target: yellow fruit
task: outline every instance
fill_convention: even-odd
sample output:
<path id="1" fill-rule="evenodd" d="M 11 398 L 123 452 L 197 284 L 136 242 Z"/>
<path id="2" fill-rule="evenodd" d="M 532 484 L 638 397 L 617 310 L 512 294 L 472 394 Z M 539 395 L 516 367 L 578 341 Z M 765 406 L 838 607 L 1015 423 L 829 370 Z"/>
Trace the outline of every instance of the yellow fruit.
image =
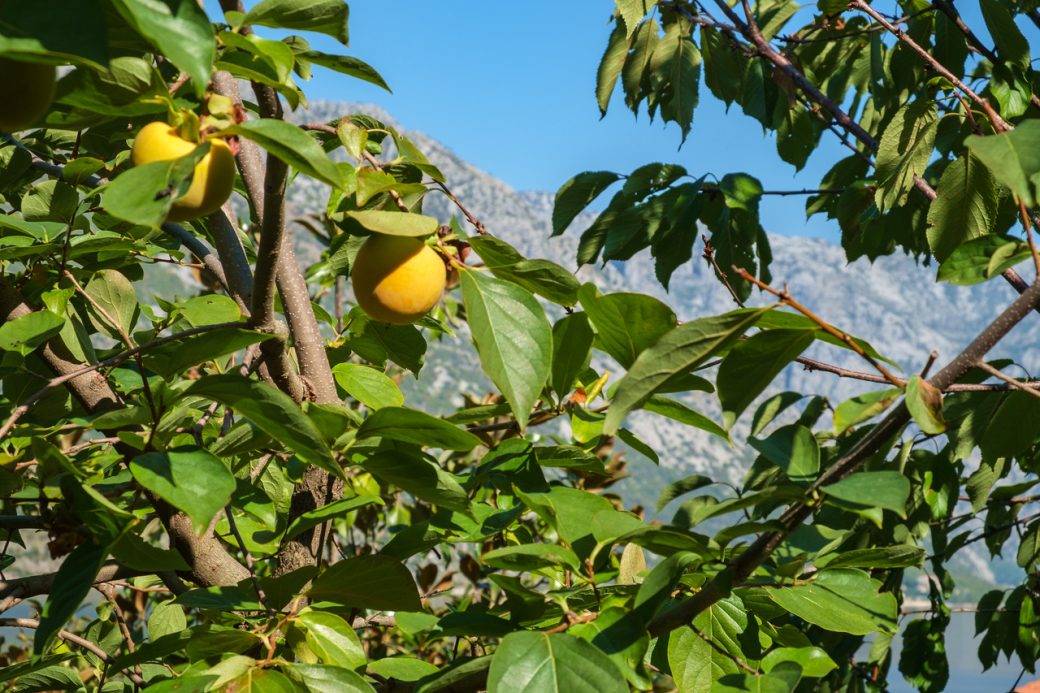
<path id="1" fill-rule="evenodd" d="M 54 66 L 40 63 L 20 62 L 6 58 L 0 58 L 0 91 L 4 96 L 0 109 L 0 132 L 14 132 L 26 129 L 36 124 L 47 112 L 54 95 L 55 88 L 56 70 Z"/>
<path id="2" fill-rule="evenodd" d="M 360 248 L 352 269 L 352 285 L 357 302 L 369 316 L 377 320 L 395 324 L 413 323 L 431 310 L 444 292 L 446 281 L 446 266 L 438 253 L 417 238 L 373 234 Z"/>
<path id="3" fill-rule="evenodd" d="M 166 221 L 178 222 L 208 215 L 218 210 L 229 197 L 233 189 L 235 170 L 234 156 L 224 139 L 212 138 L 210 151 L 196 165 L 191 183 L 186 194 L 173 203 Z M 179 136 L 174 128 L 164 122 L 157 121 L 144 126 L 135 139 L 131 151 L 132 163 L 138 165 L 181 158 L 189 153 L 198 145 Z"/>

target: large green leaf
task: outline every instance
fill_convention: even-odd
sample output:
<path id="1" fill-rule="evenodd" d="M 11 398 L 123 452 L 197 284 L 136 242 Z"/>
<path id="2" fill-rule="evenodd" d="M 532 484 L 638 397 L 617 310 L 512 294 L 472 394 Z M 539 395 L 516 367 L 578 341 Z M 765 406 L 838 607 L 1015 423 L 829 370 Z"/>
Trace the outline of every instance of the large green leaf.
<path id="1" fill-rule="evenodd" d="M 90 296 L 98 308 L 91 304 L 88 309 L 91 319 L 99 330 L 115 339 L 119 339 L 120 332 L 129 334 L 134 327 L 139 309 L 137 296 L 133 284 L 120 272 L 113 270 L 100 270 L 94 274 L 84 288 L 86 294 Z"/>
<path id="2" fill-rule="evenodd" d="M 608 43 L 597 69 L 596 84 L 596 99 L 602 117 L 606 114 L 609 102 L 628 54 L 628 41 L 624 22 L 617 22 L 609 37 Z M 565 228 L 573 218 L 585 205 L 581 205 L 576 212 L 567 211 L 571 216 L 562 227 Z M 559 233 L 556 221 L 554 207 L 554 235 Z M 575 197 L 580 205 L 581 196 L 576 194 Z"/>
<path id="3" fill-rule="evenodd" d="M 748 626 L 748 611 L 738 597 L 730 597 L 719 601 L 700 613 L 694 620 L 693 627 L 682 627 L 669 635 L 667 651 L 668 659 L 677 688 L 682 693 L 712 690 L 712 683 L 725 675 L 740 672 L 733 658 L 746 658 L 741 640 Z"/>
<path id="4" fill-rule="evenodd" d="M 484 261 L 489 270 L 498 277 L 515 283 L 532 292 L 558 304 L 570 306 L 576 304 L 580 284 L 570 272 L 553 262 L 542 259 L 526 259 L 514 248 L 502 240 L 489 235 L 472 237 L 469 241 L 470 245 Z"/>
<path id="5" fill-rule="evenodd" d="M 319 32 L 335 38 L 343 44 L 348 46 L 349 40 L 348 22 L 349 18 L 349 6 L 342 0 L 262 0 L 251 8 L 244 20 L 244 24 L 256 24 L 277 28 Z"/>
<path id="6" fill-rule="evenodd" d="M 525 631 L 511 633 L 502 640 L 494 655 L 488 677 L 488 693 L 503 693 L 537 691 L 541 693 L 626 693 L 629 689 L 617 668 L 604 653 L 586 641 L 563 633 L 552 634 Z"/>
<path id="7" fill-rule="evenodd" d="M 815 339 L 815 330 L 768 330 L 752 336 L 733 347 L 721 364 L 716 383 L 720 400 L 723 406 L 723 425 L 728 429 L 751 403 L 793 359 L 800 355 Z"/>
<path id="8" fill-rule="evenodd" d="M 594 334 L 586 314 L 581 312 L 562 317 L 553 327 L 553 352 L 550 384 L 558 396 L 562 398 L 570 392 L 577 376 L 589 365 Z"/>
<path id="9" fill-rule="evenodd" d="M 974 285 L 991 279 L 1010 267 L 1014 266 L 1030 258 L 1032 252 L 1026 242 L 1003 235 L 991 234 L 960 244 L 941 264 L 937 273 L 937 280 L 961 286 Z"/>
<path id="10" fill-rule="evenodd" d="M 219 402 L 229 407 L 276 440 L 284 444 L 302 460 L 320 467 L 338 476 L 343 475 L 316 426 L 287 395 L 265 383 L 244 379 L 236 374 L 206 376 L 184 391 L 183 396 L 198 396 Z"/>
<path id="11" fill-rule="evenodd" d="M 552 336 L 551 327 L 540 304 L 530 293 L 513 283 L 492 278 L 474 271 L 464 271 L 461 277 L 462 292 L 468 321 L 484 371 L 506 398 L 521 429 L 526 427 L 532 408 L 548 378 L 551 366 Z"/>
<path id="12" fill-rule="evenodd" d="M 876 163 L 877 190 L 875 194 L 875 203 L 880 210 L 887 211 L 906 203 L 914 178 L 923 174 L 931 157 L 937 130 L 937 115 L 935 107 L 930 100 L 922 99 L 909 102 L 897 112 L 883 132 L 879 145 Z"/>
<path id="13" fill-rule="evenodd" d="M 929 206 L 927 239 L 930 247 L 937 260 L 944 261 L 962 243 L 990 233 L 996 220 L 999 199 L 996 182 L 989 170 L 970 154 L 959 158 L 946 167 L 937 188 L 938 198 Z"/>
<path id="14" fill-rule="evenodd" d="M 664 36 L 655 50 L 651 67 L 659 74 L 664 74 L 669 81 L 669 88 L 665 93 L 660 106 L 661 115 L 664 120 L 677 123 L 681 129 L 683 142 L 690 131 L 693 119 L 693 113 L 698 103 L 698 93 L 702 58 L 699 50 L 682 22 L 673 22 L 668 27 Z"/>
<path id="15" fill-rule="evenodd" d="M 146 367 L 165 377 L 178 375 L 187 369 L 240 351 L 254 344 L 273 338 L 272 335 L 239 328 L 228 328 L 191 335 L 146 351 L 143 356 Z"/>
<path id="16" fill-rule="evenodd" d="M 424 446 L 452 450 L 467 451 L 481 444 L 480 438 L 444 420 L 420 411 L 399 407 L 385 407 L 374 412 L 364 421 L 357 434 L 358 439 L 379 437 L 413 443 Z"/>
<path id="17" fill-rule="evenodd" d="M 792 424 L 777 429 L 765 439 L 749 438 L 748 443 L 771 462 L 781 468 L 793 482 L 810 482 L 816 478 L 820 465 L 820 450 L 818 442 L 810 429 L 800 424 Z"/>
<path id="18" fill-rule="evenodd" d="M 621 178 L 620 174 L 608 171 L 591 171 L 578 174 L 566 182 L 556 193 L 552 217 L 553 236 L 562 234 L 578 214 L 583 210 L 605 190 Z M 614 81 L 618 76 L 615 72 Z"/>
<path id="19" fill-rule="evenodd" d="M 17 352 L 23 355 L 27 355 L 60 332 L 65 324 L 65 318 L 48 311 L 36 311 L 5 322 L 0 326 L 0 350 Z"/>
<path id="20" fill-rule="evenodd" d="M 882 585 L 863 571 L 851 569 L 830 570 L 821 570 L 814 579 L 806 583 L 766 589 L 766 593 L 772 601 L 804 620 L 830 631 L 863 635 L 875 632 L 896 633 L 898 604 L 892 593 L 878 593 Z"/>
<path id="21" fill-rule="evenodd" d="M 1026 120 L 1012 131 L 983 137 L 975 135 L 969 136 L 965 141 L 972 154 L 980 160 L 997 180 L 1009 188 L 1022 201 L 1029 207 L 1035 207 L 1038 199 L 1037 190 L 1040 185 L 1040 120 Z"/>
<path id="22" fill-rule="evenodd" d="M 137 482 L 192 518 L 197 533 L 202 534 L 218 512 L 226 506 L 236 486 L 235 478 L 225 464 L 213 454 L 203 449 L 184 448 L 163 452 L 150 452 L 136 457 L 130 463 L 130 470 Z"/>
<path id="23" fill-rule="evenodd" d="M 88 541 L 76 548 L 68 555 L 54 576 L 54 580 L 40 617 L 40 623 L 34 638 L 34 650 L 36 655 L 43 655 L 57 633 L 76 612 L 89 592 L 94 581 L 108 555 L 108 547 Z"/>
<path id="24" fill-rule="evenodd" d="M 404 404 L 404 396 L 397 384 L 388 376 L 380 370 L 367 365 L 350 363 L 342 363 L 336 365 L 332 370 L 337 384 L 350 395 L 369 408 L 374 409 L 390 406 L 398 407 Z"/>
<path id="25" fill-rule="evenodd" d="M 253 141 L 286 164 L 304 174 L 336 188 L 343 186 L 342 174 L 319 144 L 314 139 L 298 126 L 282 120 L 265 118 L 247 121 L 223 130 L 222 135 L 237 135 Z"/>
<path id="26" fill-rule="evenodd" d="M 287 674 L 290 678 L 300 683 L 310 693 L 374 693 L 375 689 L 363 676 L 351 670 L 336 666 L 321 664 L 310 664 L 294 663 L 284 667 Z"/>
<path id="27" fill-rule="evenodd" d="M 4 30 L 0 38 L 0 54 L 16 59 L 22 56 L 43 57 L 66 59 L 78 63 L 88 62 L 98 67 L 107 66 L 109 61 L 108 40 L 105 13 L 99 0 L 80 0 L 76 6 L 76 12 L 69 12 L 65 0 L 4 0 Z"/>
<path id="28" fill-rule="evenodd" d="M 820 489 L 829 496 L 862 506 L 876 507 L 890 510 L 905 518 L 907 500 L 910 492 L 910 484 L 908 478 L 896 471 L 868 471 L 853 474 L 835 483 L 823 486 Z"/>
<path id="29" fill-rule="evenodd" d="M 367 657 L 357 635 L 349 623 L 341 617 L 333 613 L 309 609 L 299 614 L 292 624 L 304 632 L 306 642 L 310 650 L 324 664 L 350 669 L 356 669 L 366 663 Z"/>
<path id="30" fill-rule="evenodd" d="M 212 26 L 201 6 L 192 0 L 113 0 L 113 4 L 125 21 L 156 48 L 158 52 L 191 78 L 196 96 L 202 97 L 208 87 L 215 57 L 215 40 Z"/>
<path id="31" fill-rule="evenodd" d="M 347 215 L 369 230 L 377 233 L 396 236 L 419 237 L 429 236 L 436 232 L 439 224 L 436 218 L 421 214 L 395 211 L 369 210 L 347 212 Z"/>
<path id="32" fill-rule="evenodd" d="M 582 306 L 597 332 L 597 347 L 605 351 L 624 368 L 630 368 L 640 354 L 677 325 L 677 320 L 674 312 L 666 305 L 657 299 L 647 295 L 631 293 L 617 293 L 600 295 L 593 284 L 586 284 L 578 291 Z"/>
<path id="33" fill-rule="evenodd" d="M 504 547 L 492 550 L 484 554 L 481 558 L 482 562 L 492 567 L 507 570 L 528 572 L 548 567 L 566 566 L 575 571 L 580 572 L 581 568 L 580 562 L 576 554 L 568 548 L 549 544 L 535 543 Z"/>
<path id="34" fill-rule="evenodd" d="M 394 485 L 409 493 L 440 507 L 462 511 L 468 511 L 469 501 L 467 494 L 455 477 L 421 455 L 404 451 L 389 451 L 375 454 L 365 459 L 363 467 L 380 480 Z"/>
<path id="35" fill-rule="evenodd" d="M 680 325 L 664 335 L 652 346 L 640 354 L 620 383 L 613 399 L 604 424 L 604 433 L 610 435 L 616 432 L 626 415 L 646 402 L 669 378 L 689 370 L 707 359 L 736 340 L 764 314 L 769 311 L 769 307 L 760 309 L 743 309 L 719 316 L 699 319 Z"/>
<path id="36" fill-rule="evenodd" d="M 416 584 L 409 570 L 399 561 L 388 556 L 377 554 L 347 559 L 336 563 L 326 569 L 316 577 L 306 594 L 314 601 L 326 601 L 349 607 L 378 610 L 423 611 Z"/>
<path id="37" fill-rule="evenodd" d="M 877 415 L 884 411 L 901 397 L 902 391 L 898 388 L 889 388 L 868 392 L 857 396 L 843 402 L 834 409 L 834 433 L 839 436 L 853 426 Z"/>

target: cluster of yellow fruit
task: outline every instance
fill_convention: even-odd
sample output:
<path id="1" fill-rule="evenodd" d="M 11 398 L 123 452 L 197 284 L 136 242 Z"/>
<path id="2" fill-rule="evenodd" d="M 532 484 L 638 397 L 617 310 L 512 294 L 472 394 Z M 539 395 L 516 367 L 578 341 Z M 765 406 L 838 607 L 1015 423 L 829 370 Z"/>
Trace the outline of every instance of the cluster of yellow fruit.
<path id="1" fill-rule="evenodd" d="M 372 318 L 394 324 L 413 323 L 429 312 L 439 301 L 446 287 L 446 266 L 440 255 L 420 239 L 374 234 L 361 246 L 351 271 L 352 285 L 358 305 Z M 15 132 L 37 124 L 46 114 L 54 95 L 56 72 L 54 65 L 16 61 L 0 57 L 0 88 L 8 97 L 0 113 L 0 132 Z M 233 189 L 235 173 L 234 156 L 226 141 L 218 137 L 210 137 L 210 151 L 196 165 L 188 191 L 173 203 L 166 221 L 178 222 L 205 216 L 217 211 L 229 198 Z M 134 165 L 178 159 L 191 153 L 198 144 L 180 136 L 177 130 L 166 122 L 158 121 L 144 125 L 132 144 L 131 158 Z"/>

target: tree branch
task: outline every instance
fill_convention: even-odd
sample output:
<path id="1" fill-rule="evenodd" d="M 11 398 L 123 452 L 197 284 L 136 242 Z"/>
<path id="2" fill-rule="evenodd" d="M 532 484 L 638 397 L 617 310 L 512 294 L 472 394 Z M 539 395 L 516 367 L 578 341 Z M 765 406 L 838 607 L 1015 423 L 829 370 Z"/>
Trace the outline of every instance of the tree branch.
<path id="1" fill-rule="evenodd" d="M 59 630 L 57 635 L 62 639 L 89 651 L 108 665 L 114 659 L 100 647 L 92 642 L 65 630 Z M 1 618 L 0 626 L 5 627 L 35 629 L 39 628 L 40 623 L 37 619 L 23 618 Z M 121 671 L 137 686 L 147 686 L 146 682 L 137 674 L 133 672 Z"/>
<path id="2" fill-rule="evenodd" d="M 651 636 L 656 637 L 688 623 L 698 614 L 725 596 L 728 591 L 728 585 L 743 582 L 776 550 L 782 542 L 812 514 L 816 506 L 812 501 L 803 501 L 790 506 L 778 519 L 784 529 L 761 535 L 731 563 L 725 574 L 707 583 L 696 595 L 654 618 L 648 627 Z M 1034 283 L 994 320 L 956 357 L 928 381 L 934 387 L 943 391 L 979 362 L 991 348 L 1040 303 L 1040 283 Z M 858 470 L 861 465 L 883 447 L 911 419 L 904 400 L 851 449 L 820 475 L 806 494 L 807 498 L 813 498 L 823 486 L 839 481 Z"/>

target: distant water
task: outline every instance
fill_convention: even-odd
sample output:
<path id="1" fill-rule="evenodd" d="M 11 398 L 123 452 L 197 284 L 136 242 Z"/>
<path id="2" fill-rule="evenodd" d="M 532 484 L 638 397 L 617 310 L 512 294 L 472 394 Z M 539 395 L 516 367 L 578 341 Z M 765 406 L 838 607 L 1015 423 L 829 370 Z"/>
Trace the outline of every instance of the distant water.
<path id="1" fill-rule="evenodd" d="M 978 642 L 975 638 L 974 613 L 953 613 L 946 634 L 946 647 L 950 673 L 949 680 L 945 689 L 946 693 L 1008 693 L 1021 672 L 1021 667 L 1016 656 L 1009 663 L 1001 656 L 996 665 L 984 673 L 977 657 Z M 889 678 L 891 684 L 888 689 L 891 693 L 912 693 L 917 690 L 906 681 L 897 670 L 903 644 L 900 636 L 893 643 L 893 664 Z M 1022 679 L 1022 683 L 1040 677 L 1027 674 Z"/>

